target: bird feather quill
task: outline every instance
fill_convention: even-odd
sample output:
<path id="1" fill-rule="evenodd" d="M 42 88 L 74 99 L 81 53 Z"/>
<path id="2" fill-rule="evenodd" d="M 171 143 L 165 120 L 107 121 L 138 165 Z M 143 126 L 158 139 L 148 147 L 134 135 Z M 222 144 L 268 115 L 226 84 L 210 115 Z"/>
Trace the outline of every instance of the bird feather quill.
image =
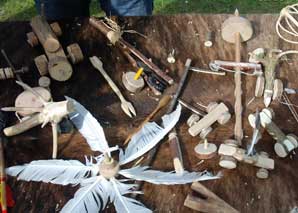
<path id="1" fill-rule="evenodd" d="M 66 97 L 67 100 L 73 101 L 73 102 L 75 106 L 75 112 L 74 112 L 69 115 L 70 119 L 74 124 L 76 127 L 86 140 L 90 147 L 93 151 L 99 151 L 103 153 L 107 153 L 110 155 L 109 147 L 102 127 L 99 123 L 86 108 L 72 98 Z"/>
<path id="2" fill-rule="evenodd" d="M 68 201 L 61 211 L 61 213 L 82 213 L 84 212 L 89 213 L 102 211 L 104 209 L 108 202 L 109 196 L 112 192 L 112 187 L 110 183 L 104 178 L 100 176 L 89 178 L 88 178 L 81 183 L 81 188 L 75 193 L 74 198 Z"/>
<path id="3" fill-rule="evenodd" d="M 144 181 L 149 182 L 155 184 L 171 185 L 180 184 L 184 184 L 191 183 L 197 181 L 202 181 L 207 180 L 216 179 L 220 178 L 220 174 L 215 176 L 210 173 L 205 171 L 203 172 L 190 172 L 184 171 L 183 174 L 178 174 L 173 171 L 174 172 L 162 172 L 155 170 L 149 170 L 149 167 L 142 167 L 138 166 L 130 169 L 122 170 L 118 173 L 128 178 L 140 181 Z"/>
<path id="4" fill-rule="evenodd" d="M 8 175 L 17 177 L 19 179 L 27 181 L 41 181 L 47 183 L 52 183 L 62 185 L 75 184 L 79 184 L 80 180 L 88 177 L 89 176 L 95 176 L 98 172 L 97 167 L 87 166 L 76 160 L 39 160 L 37 161 L 32 161 L 31 163 L 20 166 L 15 166 L 7 168 L 6 171 Z"/>
<path id="5" fill-rule="evenodd" d="M 120 165 L 128 163 L 138 158 L 150 150 L 158 144 L 168 133 L 176 124 L 180 118 L 181 110 L 181 105 L 179 104 L 174 112 L 167 114 L 162 117 L 163 127 L 160 126 L 154 122 L 149 122 L 143 126 L 141 130 L 133 136 L 126 149 L 124 153 L 121 150 L 119 156 L 120 161 Z"/>

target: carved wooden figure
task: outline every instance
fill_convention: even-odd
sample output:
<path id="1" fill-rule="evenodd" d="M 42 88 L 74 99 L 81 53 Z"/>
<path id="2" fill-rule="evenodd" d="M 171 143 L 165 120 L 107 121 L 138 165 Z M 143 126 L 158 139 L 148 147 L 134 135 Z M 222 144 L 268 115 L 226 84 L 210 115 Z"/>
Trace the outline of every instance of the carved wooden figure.
<path id="1" fill-rule="evenodd" d="M 226 140 L 225 143 L 220 145 L 218 152 L 219 154 L 224 156 L 225 157 L 232 157 L 229 159 L 221 159 L 220 163 L 219 163 L 221 167 L 229 169 L 233 169 L 237 167 L 237 161 L 243 162 L 246 163 L 253 165 L 262 169 L 257 172 L 257 177 L 261 178 L 265 179 L 264 178 L 268 177 L 268 172 L 265 170 L 273 170 L 274 168 L 274 160 L 269 158 L 267 154 L 268 153 L 263 152 L 256 154 L 252 156 L 248 156 L 245 149 L 239 148 L 237 146 L 237 142 L 232 140 Z"/>
<path id="2" fill-rule="evenodd" d="M 231 117 L 231 113 L 230 115 L 229 110 L 227 107 L 224 103 L 217 104 L 216 102 L 213 102 L 208 105 L 207 110 L 208 114 L 203 117 L 202 119 L 197 115 L 193 115 L 189 118 L 187 122 L 190 127 L 188 131 L 193 137 L 194 137 L 199 134 L 201 138 L 206 138 L 206 137 L 212 130 L 212 129 L 211 125 L 217 122 L 222 125 L 227 123 Z"/>
<path id="3" fill-rule="evenodd" d="M 280 157 L 284 158 L 292 151 L 296 148 L 298 147 L 298 139 L 296 135 L 292 134 L 285 135 L 282 131 L 272 120 L 274 117 L 274 113 L 272 109 L 270 108 L 264 108 L 260 114 L 260 118 L 262 127 L 266 129 L 269 134 L 276 140 L 276 142 L 274 146 L 275 153 Z M 249 119 L 250 125 L 253 125 L 255 118 L 253 114 L 249 114 Z"/>
<path id="4" fill-rule="evenodd" d="M 3 131 L 6 136 L 12 136 L 17 135 L 39 125 L 43 127 L 50 122 L 52 126 L 53 136 L 53 152 L 52 157 L 55 158 L 57 157 L 58 135 L 58 123 L 65 117 L 74 110 L 74 104 L 70 101 L 65 101 L 55 102 L 47 100 L 35 90 L 23 83 L 17 82 L 20 85 L 29 92 L 30 92 L 39 99 L 43 106 L 37 107 L 6 107 L 1 109 L 4 111 L 29 111 L 33 114 L 28 118 L 13 126 L 5 128 Z"/>
<path id="5" fill-rule="evenodd" d="M 77 43 L 69 45 L 67 48 L 68 55 L 67 57 L 57 37 L 61 35 L 62 33 L 61 29 L 58 23 L 52 23 L 50 26 L 47 22 L 42 16 L 36 16 L 31 19 L 30 25 L 34 31 L 27 34 L 27 40 L 29 44 L 33 47 L 40 43 L 43 47 L 46 55 L 42 55 L 35 58 L 34 60 L 39 72 L 42 76 L 49 73 L 52 78 L 58 81 L 64 81 L 68 80 L 71 76 L 73 71 L 72 67 L 68 60 L 68 57 L 74 65 L 75 64 L 80 62 L 84 59 L 81 49 Z"/>

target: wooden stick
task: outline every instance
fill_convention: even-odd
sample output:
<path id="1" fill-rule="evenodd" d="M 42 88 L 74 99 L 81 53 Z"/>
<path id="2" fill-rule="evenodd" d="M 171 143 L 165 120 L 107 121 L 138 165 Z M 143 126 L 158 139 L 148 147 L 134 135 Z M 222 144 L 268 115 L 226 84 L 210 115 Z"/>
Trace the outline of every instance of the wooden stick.
<path id="1" fill-rule="evenodd" d="M 234 132 L 235 138 L 239 145 L 241 146 L 243 137 L 242 120 L 242 94 L 241 83 L 242 85 L 241 78 L 241 71 L 239 66 L 236 66 L 235 69 L 236 72 L 234 78 L 235 76 L 235 120 L 236 118 Z M 240 62 L 241 60 L 241 52 L 240 54 L 241 48 L 241 37 L 239 32 L 238 31 L 235 35 L 235 60 L 236 62 Z"/>
<path id="2" fill-rule="evenodd" d="M 166 95 L 162 97 L 157 106 L 154 110 L 154 111 L 150 113 L 140 125 L 131 133 L 129 135 L 123 144 L 124 145 L 128 144 L 128 143 L 134 134 L 141 130 L 145 124 L 151 120 L 160 110 L 168 104 L 171 99 L 171 97 L 172 96 Z"/>
<path id="3" fill-rule="evenodd" d="M 170 77 L 158 67 L 153 63 L 145 56 L 139 51 L 130 44 L 120 37 L 118 41 L 114 44 L 118 47 L 123 51 L 126 56 L 129 53 L 133 54 L 135 56 L 144 63 L 154 72 L 161 78 L 169 84 L 172 85 L 174 82 L 172 78 Z M 90 18 L 89 21 L 90 24 L 97 29 L 106 36 L 107 36 L 110 31 L 113 31 L 107 27 L 107 25 L 102 21 L 104 20 L 97 20 L 94 18 Z M 130 57 L 130 61 L 132 61 L 131 59 Z"/>
<path id="4" fill-rule="evenodd" d="M 54 122 L 52 122 L 51 125 L 52 125 L 53 141 L 53 147 L 52 158 L 55 159 L 57 158 L 58 144 L 58 124 Z"/>

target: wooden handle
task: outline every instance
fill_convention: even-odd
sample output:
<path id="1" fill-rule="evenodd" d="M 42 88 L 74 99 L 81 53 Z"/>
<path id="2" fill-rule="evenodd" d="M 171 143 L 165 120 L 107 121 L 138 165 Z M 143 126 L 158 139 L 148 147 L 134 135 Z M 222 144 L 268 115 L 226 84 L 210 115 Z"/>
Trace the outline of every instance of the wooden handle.
<path id="1" fill-rule="evenodd" d="M 235 79 L 235 125 L 234 132 L 235 138 L 237 141 L 240 146 L 242 143 L 243 136 L 242 121 L 242 94 L 241 83 L 242 85 L 241 78 L 241 71 L 239 66 L 236 66 L 235 69 L 236 72 L 234 77 Z M 241 60 L 241 53 L 240 55 L 241 47 L 241 38 L 240 33 L 236 33 L 235 36 L 235 56 L 236 62 L 240 62 Z"/>
<path id="2" fill-rule="evenodd" d="M 39 114 L 34 115 L 28 119 L 22 122 L 10 127 L 4 129 L 3 131 L 6 136 L 12 136 L 17 135 L 26 131 L 43 123 L 44 119 L 44 117 L 41 113 L 37 113 Z"/>
<path id="3" fill-rule="evenodd" d="M 122 101 L 124 100 L 125 102 L 125 99 L 121 93 L 118 87 L 117 86 L 109 76 L 103 68 L 103 65 L 101 61 L 98 57 L 94 56 L 89 58 L 93 66 L 101 73 L 108 83 L 112 89 L 117 95 L 120 99 Z"/>
<path id="4" fill-rule="evenodd" d="M 169 143 L 173 160 L 174 167 L 177 174 L 181 174 L 184 172 L 183 159 L 181 150 L 179 140 L 177 136 L 176 130 L 174 128 L 173 130 L 170 134 L 169 132 Z"/>

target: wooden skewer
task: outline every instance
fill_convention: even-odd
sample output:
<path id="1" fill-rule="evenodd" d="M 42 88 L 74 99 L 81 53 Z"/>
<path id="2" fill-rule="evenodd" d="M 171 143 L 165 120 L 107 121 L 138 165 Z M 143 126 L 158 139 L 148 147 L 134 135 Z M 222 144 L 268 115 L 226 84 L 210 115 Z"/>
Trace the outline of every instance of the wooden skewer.
<path id="1" fill-rule="evenodd" d="M 154 117 L 160 110 L 168 104 L 171 99 L 171 96 L 167 95 L 166 95 L 162 97 L 157 106 L 151 114 L 145 118 L 145 120 L 130 134 L 127 138 L 123 144 L 124 145 L 128 144 L 133 135 L 138 132 L 138 131 L 142 129 L 142 127 Z"/>

